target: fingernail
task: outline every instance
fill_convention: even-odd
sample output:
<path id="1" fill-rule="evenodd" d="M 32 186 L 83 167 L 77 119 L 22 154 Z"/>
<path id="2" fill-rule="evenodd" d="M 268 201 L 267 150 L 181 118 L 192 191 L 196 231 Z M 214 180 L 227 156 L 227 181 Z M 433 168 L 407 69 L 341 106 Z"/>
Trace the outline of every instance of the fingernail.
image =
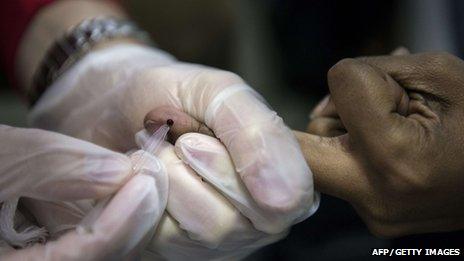
<path id="1" fill-rule="evenodd" d="M 176 143 L 176 146 L 184 147 L 190 150 L 200 151 L 215 152 L 221 151 L 224 149 L 222 144 L 218 142 L 218 141 L 215 137 L 204 135 L 206 134 L 194 133 L 188 133 L 180 137 Z"/>
<path id="2" fill-rule="evenodd" d="M 187 136 L 189 137 L 182 137 L 176 142 L 175 151 L 179 158 L 181 158 L 184 162 L 189 158 L 196 158 L 197 154 L 197 150 L 196 148 L 200 146 L 200 145 L 194 137 L 193 137 Z"/>
<path id="3" fill-rule="evenodd" d="M 182 137 L 180 139 L 176 144 L 175 149 L 176 154 L 185 162 L 193 163 L 193 161 L 198 163 L 194 165 L 203 164 L 201 165 L 207 164 L 209 168 L 214 168 L 217 161 L 216 155 L 221 155 L 225 149 L 219 146 L 219 144 L 216 139 L 205 135 L 197 134 L 192 133 Z"/>

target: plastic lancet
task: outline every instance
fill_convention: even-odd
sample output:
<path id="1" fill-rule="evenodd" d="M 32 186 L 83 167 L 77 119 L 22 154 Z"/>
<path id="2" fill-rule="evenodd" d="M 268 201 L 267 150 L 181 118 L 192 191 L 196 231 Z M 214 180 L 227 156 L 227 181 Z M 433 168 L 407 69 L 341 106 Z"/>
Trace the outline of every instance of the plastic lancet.
<path id="1" fill-rule="evenodd" d="M 168 123 L 163 125 L 150 136 L 146 142 L 142 146 L 143 152 L 139 159 L 136 162 L 133 168 L 133 171 L 136 172 L 140 170 L 141 166 L 143 166 L 146 160 L 147 156 L 147 154 L 156 154 L 161 145 L 166 138 L 167 134 L 168 133 L 170 129 L 169 122 Z"/>
<path id="2" fill-rule="evenodd" d="M 171 125 L 172 127 L 173 121 L 168 119 L 167 124 L 163 125 L 150 136 L 144 144 L 142 144 L 142 154 L 139 158 L 134 165 L 133 170 L 136 174 L 144 164 L 147 159 L 147 154 L 156 154 L 161 146 L 166 137 Z M 87 216 L 78 224 L 76 228 L 79 233 L 87 233 L 92 232 L 91 225 L 100 215 L 106 206 L 109 202 L 113 196 L 109 196 L 99 201 Z"/>

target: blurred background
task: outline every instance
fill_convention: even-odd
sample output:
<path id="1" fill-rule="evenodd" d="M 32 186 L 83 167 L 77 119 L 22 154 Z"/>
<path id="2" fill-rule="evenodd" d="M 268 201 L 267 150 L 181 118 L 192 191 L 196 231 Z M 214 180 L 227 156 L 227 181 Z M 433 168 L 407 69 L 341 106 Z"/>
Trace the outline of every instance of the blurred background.
<path id="1" fill-rule="evenodd" d="M 293 129 L 304 130 L 308 120 L 308 113 L 319 99 L 327 94 L 326 74 L 329 68 L 342 58 L 369 55 L 387 54 L 398 46 L 407 47 L 411 52 L 434 51 L 446 51 L 461 57 L 464 44 L 464 1 L 454 0 L 402 0 L 376 1 L 360 0 L 356 1 L 330 0 L 322 1 L 310 0 L 171 0 L 126 0 L 128 11 L 140 26 L 148 30 L 159 47 L 173 54 L 180 60 L 208 65 L 234 71 L 240 75 L 259 91 Z M 370 256 L 371 248 L 439 248 L 464 247 L 464 232 L 443 233 L 406 237 L 393 240 L 381 239 L 373 237 L 348 203 L 328 196 L 323 195 L 320 209 L 314 216 L 295 226 L 285 240 L 267 247 L 251 256 L 248 260 L 349 260 L 374 258 L 378 260 L 383 258 Z M 27 106 L 9 89 L 3 73 L 0 77 L 0 123 L 15 126 L 27 126 Z"/>

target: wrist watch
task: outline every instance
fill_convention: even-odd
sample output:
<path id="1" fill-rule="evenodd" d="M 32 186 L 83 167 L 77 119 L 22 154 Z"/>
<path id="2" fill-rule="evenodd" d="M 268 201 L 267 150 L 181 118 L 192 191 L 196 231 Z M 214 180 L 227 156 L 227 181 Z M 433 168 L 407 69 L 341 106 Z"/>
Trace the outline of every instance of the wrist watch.
<path id="1" fill-rule="evenodd" d="M 147 33 L 140 29 L 132 22 L 128 20 L 119 19 L 108 17 L 99 17 L 82 21 L 81 23 L 71 29 L 61 37 L 54 42 L 45 55 L 34 76 L 33 83 L 31 88 L 28 93 L 28 98 L 31 106 L 35 104 L 40 97 L 50 85 L 68 69 L 93 48 L 96 44 L 105 40 L 117 38 L 130 38 L 135 39 L 149 45 L 154 45 Z"/>

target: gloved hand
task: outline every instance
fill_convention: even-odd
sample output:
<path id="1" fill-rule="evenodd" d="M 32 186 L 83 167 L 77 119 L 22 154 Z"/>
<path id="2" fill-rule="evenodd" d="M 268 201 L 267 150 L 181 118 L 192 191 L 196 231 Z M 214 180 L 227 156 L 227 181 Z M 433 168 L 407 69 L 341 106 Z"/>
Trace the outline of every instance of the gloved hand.
<path id="1" fill-rule="evenodd" d="M 181 136 L 177 141 L 175 147 L 166 142 L 157 156 L 165 163 L 169 177 L 169 198 L 166 213 L 154 238 L 147 248 L 155 258 L 163 257 L 172 260 L 183 260 L 187 258 L 195 260 L 226 259 L 238 259 L 244 257 L 260 247 L 276 241 L 286 235 L 286 231 L 276 234 L 269 234 L 255 229 L 246 216 L 261 218 L 266 222 L 265 214 L 258 208 L 242 183 L 239 176 L 235 171 L 229 155 L 225 147 L 215 138 L 196 133 L 191 133 Z M 138 134 L 137 143 L 142 145 L 149 135 L 144 131 Z"/>
<path id="2" fill-rule="evenodd" d="M 205 259 L 231 258 L 236 259 L 243 257 L 259 247 L 274 242 L 287 234 L 285 232 L 277 234 L 269 234 L 256 230 L 245 217 L 233 207 L 247 211 L 253 211 L 251 198 L 241 183 L 239 177 L 234 170 L 229 156 L 223 145 L 214 138 L 192 133 L 182 136 L 176 144 L 177 148 L 166 142 L 162 144 L 161 148 L 157 154 L 164 164 L 169 175 L 169 182 L 175 185 L 169 187 L 169 198 L 167 212 L 162 219 L 158 232 L 148 245 L 144 257 L 152 259 L 159 259 L 164 258 L 181 260 L 187 257 L 194 260 Z M 75 226 L 92 208 L 94 204 L 86 201 L 72 202 L 60 202 L 26 201 L 24 205 L 44 224 L 54 237 Z M 141 148 L 148 150 L 146 146 L 149 135 L 147 131 L 140 131 L 136 139 Z M 229 184 L 225 190 L 225 197 L 214 189 L 224 187 L 220 184 Z M 203 178 L 198 176 L 192 169 L 196 169 Z M 212 181 L 210 185 L 204 181 Z M 186 162 L 181 161 L 185 158 Z"/>
<path id="3" fill-rule="evenodd" d="M 130 159 L 122 154 L 116 153 L 87 142 L 41 130 L 16 128 L 0 125 L 0 139 L 2 143 L 0 150 L 0 202 L 3 202 L 0 218 L 0 230 L 2 242 L 1 253 L 1 260 L 104 260 L 136 256 L 151 235 L 163 212 L 167 199 L 167 177 L 163 165 L 153 157 L 134 173 Z M 42 212 L 42 216 L 36 216 L 38 223 L 50 232 L 51 239 L 56 239 L 45 244 L 38 244 L 19 250 L 14 249 L 8 245 L 20 246 L 29 239 L 33 240 L 45 236 L 43 229 L 34 228 L 27 216 L 18 211 L 11 209 L 11 201 L 24 196 L 26 206 L 34 202 L 59 206 L 60 203 L 104 198 L 117 192 L 103 209 L 93 209 L 77 227 L 62 235 L 54 234 L 51 220 L 58 219 L 52 213 Z M 72 215 L 60 218 L 74 218 Z M 137 157 L 141 153 L 135 153 L 133 157 Z M 13 218 L 17 222 L 13 228 Z M 76 225 L 81 220 L 74 220 Z M 60 213 L 73 213 L 63 211 Z"/>
<path id="4" fill-rule="evenodd" d="M 207 125 L 227 148 L 220 155 L 230 153 L 233 164 L 227 165 L 230 173 L 237 175 L 243 190 L 237 193 L 248 200 L 243 207 L 237 209 L 250 220 L 254 228 L 265 233 L 276 234 L 285 232 L 291 225 L 304 219 L 315 211 L 311 208 L 314 204 L 312 174 L 307 166 L 294 136 L 279 117 L 264 104 L 260 97 L 237 76 L 231 73 L 197 65 L 179 63 L 169 56 L 157 50 L 133 45 L 123 45 L 92 52 L 86 56 L 54 83 L 32 111 L 31 118 L 33 124 L 42 128 L 56 130 L 122 152 L 135 148 L 133 135 L 142 128 L 145 115 L 152 110 L 164 106 L 171 106 L 188 114 Z M 159 156 L 169 158 L 176 167 L 167 166 L 171 189 L 168 206 L 181 206 L 179 199 L 191 202 L 179 215 L 174 215 L 168 210 L 170 216 L 182 225 L 179 219 L 190 220 L 194 212 L 203 209 L 205 214 L 215 211 L 211 204 L 199 206 L 206 196 L 189 188 L 192 194 L 185 193 L 188 187 L 183 178 L 173 178 L 183 171 L 178 168 L 186 168 L 169 148 L 170 153 Z M 225 207 L 230 202 L 236 206 L 226 190 L 228 182 L 218 186 L 208 179 L 210 184 L 204 183 L 213 198 Z M 195 245 L 213 247 L 227 243 L 220 237 L 200 236 L 190 228 L 182 227 Z M 208 140 L 202 149 L 214 155 L 216 147 Z M 195 228 L 206 232 L 210 221 L 204 220 Z M 229 244 L 230 249 L 240 249 L 243 244 Z M 190 155 L 181 159 L 189 164 L 194 158 Z M 163 222 L 160 231 L 170 223 Z M 231 208 L 230 213 L 237 212 L 236 208 Z M 225 200 L 221 194 L 225 195 L 230 201 Z M 192 178 L 197 176 L 192 172 Z"/>

